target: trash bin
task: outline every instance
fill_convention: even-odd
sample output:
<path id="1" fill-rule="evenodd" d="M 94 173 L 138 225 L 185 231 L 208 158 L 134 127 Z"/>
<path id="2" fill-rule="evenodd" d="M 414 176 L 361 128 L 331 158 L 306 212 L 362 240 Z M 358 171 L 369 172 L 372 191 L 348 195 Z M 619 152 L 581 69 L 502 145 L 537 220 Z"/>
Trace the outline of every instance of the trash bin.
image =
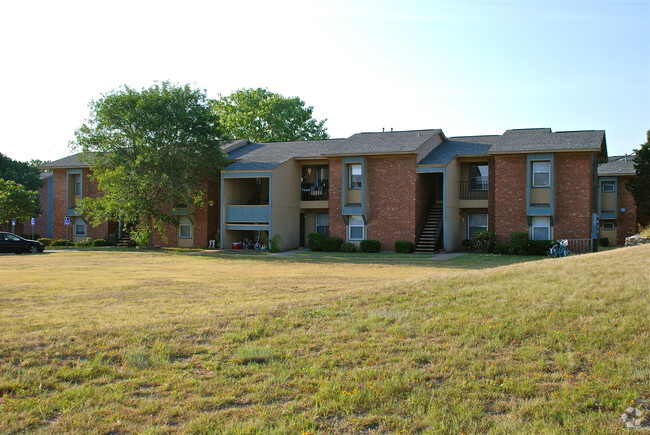
<path id="1" fill-rule="evenodd" d="M 236 242 L 232 243 L 232 249 L 240 249 L 240 245 L 239 242 Z"/>

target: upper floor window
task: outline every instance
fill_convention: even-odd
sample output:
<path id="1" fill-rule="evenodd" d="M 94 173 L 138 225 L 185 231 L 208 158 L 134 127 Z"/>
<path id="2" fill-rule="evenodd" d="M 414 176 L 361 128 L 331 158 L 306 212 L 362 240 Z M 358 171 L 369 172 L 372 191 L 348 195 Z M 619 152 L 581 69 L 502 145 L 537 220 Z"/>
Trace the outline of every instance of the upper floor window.
<path id="1" fill-rule="evenodd" d="M 550 187 L 550 161 L 532 161 L 532 187 Z"/>
<path id="2" fill-rule="evenodd" d="M 614 193 L 615 191 L 615 182 L 613 181 L 603 181 L 602 184 L 602 192 L 605 193 Z"/>
<path id="3" fill-rule="evenodd" d="M 349 189 L 362 189 L 362 164 L 350 164 L 349 167 Z"/>
<path id="4" fill-rule="evenodd" d="M 488 165 L 470 165 L 469 169 L 470 185 L 470 190 L 488 190 Z"/>
<path id="5" fill-rule="evenodd" d="M 74 195 L 81 195 L 82 193 L 81 175 L 77 174 L 75 174 L 74 177 Z"/>

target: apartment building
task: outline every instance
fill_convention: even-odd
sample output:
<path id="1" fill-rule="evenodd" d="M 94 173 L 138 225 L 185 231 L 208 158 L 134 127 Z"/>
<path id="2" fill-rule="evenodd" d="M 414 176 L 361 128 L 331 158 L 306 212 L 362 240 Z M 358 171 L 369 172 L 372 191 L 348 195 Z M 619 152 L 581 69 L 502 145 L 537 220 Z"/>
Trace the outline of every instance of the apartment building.
<path id="1" fill-rule="evenodd" d="M 632 156 L 625 155 L 609 157 L 608 161 L 598 166 L 598 194 L 600 234 L 600 238 L 608 238 L 610 246 L 621 245 L 625 243 L 625 238 L 637 233 L 638 218 L 634 198 L 625 186 L 630 179 L 636 175 Z"/>

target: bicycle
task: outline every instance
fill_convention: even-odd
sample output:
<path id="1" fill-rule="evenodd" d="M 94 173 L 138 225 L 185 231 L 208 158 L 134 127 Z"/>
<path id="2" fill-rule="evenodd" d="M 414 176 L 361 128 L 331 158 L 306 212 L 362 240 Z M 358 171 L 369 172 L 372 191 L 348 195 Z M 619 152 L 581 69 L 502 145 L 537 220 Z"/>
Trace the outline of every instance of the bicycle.
<path id="1" fill-rule="evenodd" d="M 550 247 L 547 256 L 550 258 L 557 258 L 564 257 L 572 255 L 571 251 L 568 248 L 568 239 L 562 239 L 564 240 L 558 241 Z"/>

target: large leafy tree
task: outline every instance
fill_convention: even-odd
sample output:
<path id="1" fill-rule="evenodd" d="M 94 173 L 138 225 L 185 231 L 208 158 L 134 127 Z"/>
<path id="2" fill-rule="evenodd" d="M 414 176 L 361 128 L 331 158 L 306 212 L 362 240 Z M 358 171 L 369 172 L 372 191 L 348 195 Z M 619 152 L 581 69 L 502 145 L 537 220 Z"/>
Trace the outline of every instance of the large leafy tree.
<path id="1" fill-rule="evenodd" d="M 204 91 L 193 89 L 189 85 L 179 86 L 164 82 L 139 91 L 126 86 L 90 103 L 90 120 L 76 131 L 76 146 L 81 149 L 83 157 L 91 166 L 93 176 L 104 196 L 84 198 L 81 205 L 84 214 L 96 225 L 107 219 L 112 220 L 120 219 L 134 227 L 133 237 L 141 244 L 150 244 L 152 231 L 157 230 L 164 236 L 166 223 L 179 224 L 171 213 L 171 204 L 185 204 L 195 208 L 205 206 L 205 182 L 215 179 L 224 161 L 220 146 L 221 132 L 217 117 L 210 108 Z"/>
<path id="2" fill-rule="evenodd" d="M 641 145 L 641 149 L 635 150 L 636 155 L 634 159 L 636 173 L 636 177 L 630 180 L 627 185 L 627 189 L 631 192 L 635 200 L 636 205 L 643 210 L 646 215 L 650 215 L 650 129 L 647 133 L 647 142 Z"/>
<path id="3" fill-rule="evenodd" d="M 5 227 L 15 218 L 17 222 L 23 222 L 33 216 L 35 211 L 38 207 L 39 196 L 37 192 L 29 190 L 22 185 L 11 180 L 5 180 L 0 178 L 0 225 Z"/>
<path id="4" fill-rule="evenodd" d="M 324 124 L 326 120 L 318 121 L 312 117 L 313 107 L 305 107 L 304 101 L 297 97 L 288 98 L 261 88 L 255 89 L 242 89 L 234 92 L 228 96 L 220 95 L 219 99 L 212 102 L 212 108 L 219 117 L 227 135 L 231 139 L 249 139 L 256 142 L 272 142 L 325 139 L 329 137 Z"/>
<path id="5" fill-rule="evenodd" d="M 29 162 L 16 161 L 1 153 L 0 154 L 0 178 L 7 180 L 11 180 L 23 185 L 28 190 L 36 190 L 43 186 L 43 182 L 40 178 L 40 174 L 39 165 L 43 163 L 43 162 L 36 160 Z"/>

